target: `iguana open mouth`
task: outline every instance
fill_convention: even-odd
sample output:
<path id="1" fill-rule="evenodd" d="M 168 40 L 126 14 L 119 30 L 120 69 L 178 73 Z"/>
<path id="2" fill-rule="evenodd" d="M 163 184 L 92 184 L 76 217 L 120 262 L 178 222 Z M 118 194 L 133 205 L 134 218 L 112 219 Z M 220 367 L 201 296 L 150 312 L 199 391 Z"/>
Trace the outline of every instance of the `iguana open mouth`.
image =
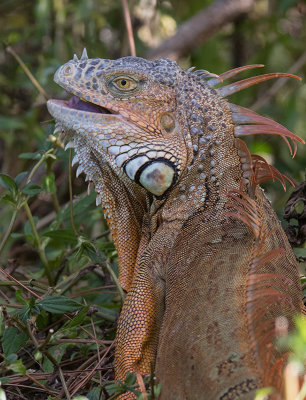
<path id="1" fill-rule="evenodd" d="M 98 105 L 85 101 L 78 97 L 74 95 L 70 99 L 67 105 L 71 108 L 88 112 L 97 113 L 107 114 L 111 114 L 111 112 L 107 109 Z"/>

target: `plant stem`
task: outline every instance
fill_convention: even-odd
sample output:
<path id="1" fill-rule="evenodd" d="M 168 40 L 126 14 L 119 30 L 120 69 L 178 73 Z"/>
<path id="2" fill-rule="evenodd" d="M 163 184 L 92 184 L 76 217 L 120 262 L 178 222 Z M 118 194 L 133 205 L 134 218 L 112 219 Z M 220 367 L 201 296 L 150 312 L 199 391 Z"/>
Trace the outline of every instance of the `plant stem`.
<path id="1" fill-rule="evenodd" d="M 117 288 L 121 298 L 122 304 L 123 304 L 125 297 L 125 295 L 117 277 L 115 273 L 111 267 L 111 266 L 108 260 L 104 263 L 103 262 L 103 267 L 104 265 L 110 274 Z"/>
<path id="2" fill-rule="evenodd" d="M 56 193 L 52 193 L 51 196 L 53 205 L 56 212 L 57 213 L 59 213 L 60 209 L 59 203 L 58 200 Z"/>
<path id="3" fill-rule="evenodd" d="M 50 154 L 54 151 L 53 147 L 52 149 L 50 149 L 45 153 L 43 154 L 41 158 L 35 165 L 31 171 L 27 179 L 26 184 L 30 183 L 31 180 L 34 174 L 39 167 L 45 160 L 49 154 Z"/>
<path id="4" fill-rule="evenodd" d="M 51 286 L 53 285 L 53 280 L 51 272 L 45 253 L 44 248 L 39 237 L 34 221 L 31 211 L 27 202 L 25 202 L 24 205 L 25 210 L 32 229 L 37 245 L 37 247 L 39 254 L 41 260 L 44 266 L 48 281 Z"/>
<path id="5" fill-rule="evenodd" d="M 0 255 L 2 251 L 13 229 L 13 228 L 16 218 L 18 211 L 18 209 L 15 209 L 11 218 L 11 220 L 8 228 L 1 242 L 0 247 Z"/>
<path id="6" fill-rule="evenodd" d="M 73 200 L 72 185 L 72 181 L 71 177 L 72 173 L 71 170 L 72 170 L 71 166 L 72 158 L 72 149 L 70 149 L 69 152 L 69 169 L 68 173 L 69 181 L 69 190 L 70 208 L 70 212 L 71 226 L 77 238 L 78 236 L 78 232 L 75 226 L 73 214 Z"/>
<path id="7" fill-rule="evenodd" d="M 71 400 L 71 396 L 70 395 L 65 381 L 63 372 L 61 368 L 62 367 L 58 367 L 58 370 L 59 374 L 62 384 L 64 391 L 66 395 L 67 400 Z"/>
<path id="8" fill-rule="evenodd" d="M 1 303 L 0 301 L 0 307 L 5 307 L 12 308 L 21 309 L 25 306 L 16 304 L 8 303 Z"/>

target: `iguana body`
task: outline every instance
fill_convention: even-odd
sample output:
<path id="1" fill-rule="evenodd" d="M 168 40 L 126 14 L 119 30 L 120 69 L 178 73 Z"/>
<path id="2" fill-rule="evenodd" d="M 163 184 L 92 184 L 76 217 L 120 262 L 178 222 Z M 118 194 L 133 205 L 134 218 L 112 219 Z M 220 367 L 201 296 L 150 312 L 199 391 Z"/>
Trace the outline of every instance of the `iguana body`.
<path id="1" fill-rule="evenodd" d="M 157 377 L 162 385 L 161 400 L 253 399 L 257 389 L 266 386 L 275 387 L 275 398 L 282 393 L 282 372 L 287 358 L 277 352 L 274 343 L 276 317 L 287 317 L 291 329 L 293 316 L 301 311 L 301 296 L 297 264 L 284 233 L 270 205 L 257 184 L 272 177 L 284 183 L 284 177 L 259 156 L 251 156 L 240 136 L 261 133 L 279 134 L 288 143 L 288 138 L 292 139 L 296 151 L 296 140 L 303 141 L 280 125 L 243 108 L 229 104 L 224 97 L 260 81 L 287 74 L 268 74 L 229 85 L 217 90 L 213 88 L 217 83 L 253 66 L 232 70 L 218 77 L 205 71 L 184 71 L 170 60 L 147 61 L 139 58 L 129 57 L 114 61 L 88 58 L 85 52 L 79 61 L 76 57 L 57 70 L 55 81 L 75 96 L 68 102 L 48 101 L 48 109 L 57 122 L 57 129 L 64 132 L 66 139 L 76 152 L 75 162 L 79 162 L 78 174 L 83 170 L 98 192 L 97 203 L 102 202 L 118 252 L 120 281 L 127 294 L 118 325 L 115 366 L 117 379 L 124 380 L 128 371 L 150 374 L 151 363 L 156 366 Z M 119 399 L 133 399 L 133 394 L 124 394 Z"/>

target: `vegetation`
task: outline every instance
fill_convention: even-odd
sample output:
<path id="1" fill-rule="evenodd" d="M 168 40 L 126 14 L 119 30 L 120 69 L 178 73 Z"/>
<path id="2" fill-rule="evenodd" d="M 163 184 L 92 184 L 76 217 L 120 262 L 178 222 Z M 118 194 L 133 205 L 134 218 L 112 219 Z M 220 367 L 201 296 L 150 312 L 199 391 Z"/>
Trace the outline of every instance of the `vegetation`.
<path id="1" fill-rule="evenodd" d="M 89 1 L 45 0 L 3 0 L 0 5 L 0 15 L 2 47 L 0 51 L 0 163 L 1 167 L 0 234 L 0 284 L 1 328 L 0 381 L 8 399 L 72 399 L 81 394 L 91 400 L 112 399 L 127 389 L 134 391 L 144 398 L 157 398 L 160 387 L 155 385 L 153 373 L 144 383 L 141 376 L 129 375 L 124 383 L 113 382 L 113 354 L 116 323 L 124 295 L 118 283 L 116 252 L 100 207 L 95 207 L 95 192 L 88 193 L 83 177 L 77 178 L 71 165 L 72 151 L 65 152 L 59 138 L 53 134 L 54 124 L 47 112 L 45 102 L 47 98 L 62 98 L 66 95 L 53 81 L 54 72 L 75 53 L 79 56 L 86 45 L 89 57 L 116 58 L 130 54 L 124 19 L 122 3 L 118 0 Z M 301 0 L 257 0 L 249 13 L 242 14 L 220 27 L 208 38 L 179 57 L 178 62 L 185 68 L 196 66 L 218 74 L 239 65 L 261 63 L 266 65 L 264 72 L 290 72 L 306 78 L 306 4 Z M 206 0 L 130 0 L 129 5 L 138 56 L 146 57 L 152 47 L 157 46 L 176 31 L 177 27 L 214 2 Z M 297 81 L 280 80 L 274 83 L 269 82 L 236 94 L 230 101 L 253 109 L 276 120 L 305 139 L 306 117 L 306 85 Z M 265 157 L 283 173 L 290 175 L 297 182 L 305 180 L 305 151 L 300 145 L 297 156 L 292 160 L 287 148 L 278 137 L 249 139 L 248 145 L 252 151 Z M 289 337 L 283 335 L 280 345 L 291 348 L 301 364 L 301 354 L 306 354 L 305 328 L 299 320 L 297 333 Z M 265 186 L 280 219 L 288 196 L 277 182 Z M 301 273 L 305 275 L 306 247 L 302 244 L 295 250 L 301 261 Z M 0 387 L 0 399 L 6 398 Z M 145 387 L 151 388 L 147 395 Z"/>

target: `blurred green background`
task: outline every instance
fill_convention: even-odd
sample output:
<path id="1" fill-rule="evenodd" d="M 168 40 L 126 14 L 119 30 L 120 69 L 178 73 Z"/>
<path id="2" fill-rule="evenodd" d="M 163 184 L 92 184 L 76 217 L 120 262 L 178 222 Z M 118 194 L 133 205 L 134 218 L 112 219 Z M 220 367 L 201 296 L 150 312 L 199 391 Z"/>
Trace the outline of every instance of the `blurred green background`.
<path id="1" fill-rule="evenodd" d="M 0 271 L 0 305 L 6 311 L 0 314 L 0 330 L 3 359 L 0 364 L 10 394 L 9 400 L 15 400 L 26 369 L 33 366 L 54 381 L 49 388 L 63 396 L 62 389 L 54 377 L 54 369 L 45 353 L 41 354 L 23 331 L 21 335 L 15 335 L 22 324 L 31 317 L 31 335 L 43 342 L 50 326 L 55 331 L 46 347 L 65 370 L 75 370 L 75 385 L 68 373 L 65 377 L 71 393 L 77 393 L 79 384 L 90 400 L 98 398 L 102 386 L 113 380 L 112 359 L 114 334 L 123 296 L 116 278 L 117 258 L 101 208 L 95 206 L 95 192 L 88 196 L 84 176 L 75 177 L 75 166 L 72 171 L 74 202 L 69 204 L 68 171 L 68 154 L 53 134 L 54 124 L 46 108 L 46 98 L 32 83 L 15 57 L 19 56 L 50 98 L 65 98 L 65 92 L 52 81 L 56 69 L 86 47 L 89 57 L 116 58 L 130 54 L 121 0 L 0 0 L 0 173 L 18 178 L 14 180 L 2 175 L 0 179 L 0 263 L 13 278 Z M 238 66 L 249 64 L 265 64 L 264 68 L 244 72 L 238 79 L 269 72 L 290 72 L 303 78 L 302 82 L 291 79 L 282 79 L 265 82 L 236 94 L 230 98 L 231 102 L 250 108 L 281 123 L 294 133 L 306 139 L 306 2 L 293 0 L 255 0 L 251 11 L 224 25 L 200 45 L 192 47 L 177 61 L 184 69 L 193 66 L 218 74 Z M 179 31 L 181 24 L 215 2 L 206 0 L 128 0 L 138 56 L 146 57 L 152 49 Z M 299 143 L 297 155 L 293 160 L 282 138 L 267 135 L 247 138 L 247 143 L 252 153 L 260 154 L 279 170 L 298 182 L 304 181 L 306 163 L 305 148 Z M 79 369 L 91 357 L 97 357 L 97 347 L 91 338 L 100 338 L 103 343 L 102 354 L 107 356 L 98 388 L 95 376 L 86 387 L 80 382 Z M 284 192 L 279 182 L 267 182 L 264 188 L 281 220 L 285 204 L 292 190 Z M 71 304 L 71 299 L 77 299 L 79 308 L 86 302 L 87 306 L 76 316 L 75 324 L 70 324 L 63 313 L 75 311 Z M 306 341 L 301 328 L 295 344 L 289 344 L 297 356 L 303 353 Z M 36 384 L 28 380 L 27 392 L 31 398 L 38 393 Z M 61 312 L 53 313 L 52 301 L 58 305 L 60 295 L 63 303 Z M 295 249 L 296 255 L 306 257 L 306 247 Z M 12 278 L 24 282 L 23 289 L 16 285 Z M 33 291 L 39 295 L 45 297 L 42 301 L 35 299 Z M 63 325 L 65 329 L 65 342 L 61 342 Z M 118 389 L 118 385 L 108 390 L 111 394 Z M 305 276 L 305 262 L 300 267 Z M 74 225 L 70 222 L 73 207 Z M 48 299 L 49 308 L 41 304 Z M 93 307 L 87 316 L 88 306 Z M 32 286 L 33 277 L 37 285 Z"/>

